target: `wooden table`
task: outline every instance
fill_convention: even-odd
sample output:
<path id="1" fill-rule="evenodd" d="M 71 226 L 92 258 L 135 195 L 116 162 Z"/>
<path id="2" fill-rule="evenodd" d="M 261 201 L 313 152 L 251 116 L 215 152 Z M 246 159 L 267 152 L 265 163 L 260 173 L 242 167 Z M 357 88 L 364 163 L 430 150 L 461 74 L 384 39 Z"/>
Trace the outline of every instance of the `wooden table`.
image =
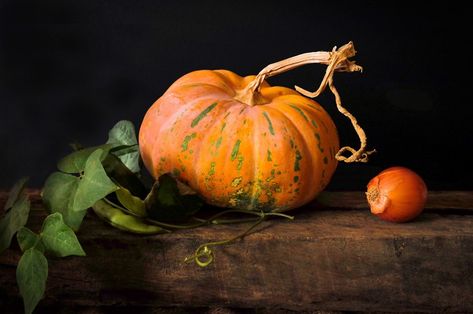
<path id="1" fill-rule="evenodd" d="M 103 223 L 92 212 L 88 215 L 78 236 L 86 252 L 87 257 L 71 257 L 63 259 L 50 259 L 46 296 L 39 309 L 45 312 L 67 309 L 76 312 L 108 312 L 113 309 L 160 312 L 179 308 L 186 312 L 205 312 L 209 309 L 234 309 L 227 311 L 252 312 L 259 308 L 265 313 L 281 313 L 289 310 L 306 311 L 362 311 L 473 312 L 473 191 L 451 191 L 447 192 L 431 192 L 425 212 L 413 222 L 402 224 L 385 223 L 370 214 L 362 192 L 325 192 L 319 201 L 292 212 L 296 220 L 273 219 L 262 224 L 258 230 L 237 243 L 215 249 L 215 262 L 206 268 L 200 268 L 193 264 L 183 263 L 183 259 L 194 251 L 199 244 L 213 240 L 229 238 L 247 228 L 246 224 L 211 226 L 155 236 L 138 236 L 122 232 Z M 15 281 L 15 268 L 20 256 L 19 247 L 15 244 L 0 257 L 0 308 L 21 312 L 22 307 Z M 30 190 L 33 209 L 28 225 L 37 232 L 45 215 L 38 192 Z M 0 196 L 0 205 L 6 198 L 4 191 Z"/>

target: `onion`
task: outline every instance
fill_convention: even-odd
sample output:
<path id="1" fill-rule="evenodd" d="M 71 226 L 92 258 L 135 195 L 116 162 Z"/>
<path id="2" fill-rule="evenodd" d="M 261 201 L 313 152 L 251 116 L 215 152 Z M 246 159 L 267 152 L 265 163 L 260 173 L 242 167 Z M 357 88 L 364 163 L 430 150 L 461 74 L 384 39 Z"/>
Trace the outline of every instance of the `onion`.
<path id="1" fill-rule="evenodd" d="M 406 222 L 411 220 L 418 216 L 424 208 L 427 197 L 427 188 L 425 183 L 421 177 L 412 170 L 402 167 L 392 167 L 383 171 L 368 182 L 366 195 L 370 207 L 371 213 L 386 221 L 397 222 Z"/>

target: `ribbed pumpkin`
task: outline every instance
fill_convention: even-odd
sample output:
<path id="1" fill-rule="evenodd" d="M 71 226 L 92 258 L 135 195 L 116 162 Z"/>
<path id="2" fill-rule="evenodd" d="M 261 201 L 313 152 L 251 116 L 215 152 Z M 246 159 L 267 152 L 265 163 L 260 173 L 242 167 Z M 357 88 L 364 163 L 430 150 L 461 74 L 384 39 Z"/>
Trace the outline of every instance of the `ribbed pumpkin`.
<path id="1" fill-rule="evenodd" d="M 318 103 L 287 87 L 271 86 L 258 76 L 242 77 L 228 70 L 202 70 L 189 73 L 178 79 L 148 110 L 141 125 L 139 136 L 140 148 L 144 164 L 155 178 L 165 173 L 172 173 L 180 180 L 186 183 L 210 204 L 222 207 L 269 211 L 282 211 L 298 207 L 314 199 L 329 182 L 337 166 L 336 154 L 339 149 L 339 140 L 334 122 Z M 259 78 L 257 90 L 247 88 Z"/>

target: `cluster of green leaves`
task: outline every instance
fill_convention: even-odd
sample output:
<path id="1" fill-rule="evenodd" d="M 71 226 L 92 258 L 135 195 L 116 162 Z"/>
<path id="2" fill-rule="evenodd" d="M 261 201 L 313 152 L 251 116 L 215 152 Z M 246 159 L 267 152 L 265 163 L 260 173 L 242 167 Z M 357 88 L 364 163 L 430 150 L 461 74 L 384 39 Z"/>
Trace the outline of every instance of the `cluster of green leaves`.
<path id="1" fill-rule="evenodd" d="M 40 232 L 37 234 L 25 227 L 21 228 L 17 233 L 17 239 L 23 254 L 18 264 L 16 272 L 17 281 L 21 295 L 23 296 L 25 313 L 32 313 L 37 304 L 42 298 L 44 294 L 48 272 L 48 263 L 44 253 L 57 257 L 64 257 L 73 255 L 78 256 L 85 256 L 85 253 L 80 244 L 73 230 L 65 224 L 61 213 L 53 213 L 46 217 L 44 221 Z"/>
<path id="2" fill-rule="evenodd" d="M 84 256 L 85 254 L 75 234 L 79 229 L 90 207 L 98 216 L 111 225 L 122 230 L 139 234 L 157 234 L 179 229 L 193 228 L 209 224 L 255 221 L 248 230 L 231 239 L 207 243 L 200 246 L 193 255 L 185 260 L 195 260 L 198 265 L 204 267 L 213 261 L 211 246 L 227 244 L 245 236 L 256 226 L 269 216 L 281 216 L 292 219 L 292 217 L 277 213 L 261 213 L 244 210 L 225 210 L 207 219 L 201 219 L 194 216 L 203 207 L 203 201 L 187 186 L 169 174 L 162 174 L 150 188 L 141 181 L 139 148 L 133 123 L 126 121 L 119 121 L 110 131 L 105 144 L 84 149 L 77 144 L 72 147 L 76 150 L 59 161 L 57 165 L 58 170 L 47 178 L 41 194 L 43 202 L 51 214 L 46 217 L 38 234 L 25 227 L 30 210 L 30 203 L 25 192 L 26 179 L 20 180 L 12 189 L 5 205 L 5 214 L 0 223 L 0 253 L 10 246 L 11 241 L 15 234 L 23 254 L 17 266 L 17 282 L 24 301 L 25 313 L 31 313 L 44 295 L 48 273 L 47 256 L 64 257 L 73 255 Z M 218 220 L 217 218 L 229 214 L 248 214 L 256 217 L 249 219 Z"/>
<path id="3" fill-rule="evenodd" d="M 17 182 L 11 190 L 7 201 L 4 207 L 5 214 L 3 218 L 0 222 L 0 253 L 7 249 L 10 245 L 15 233 L 19 246 L 23 253 L 18 263 L 16 273 L 17 281 L 21 295 L 23 296 L 25 313 L 31 313 L 41 299 L 44 293 L 48 271 L 48 263 L 45 254 L 61 257 L 73 255 L 84 256 L 85 254 L 73 230 L 64 223 L 61 213 L 55 213 L 47 216 L 39 233 L 37 234 L 25 227 L 30 210 L 30 202 L 25 191 L 25 187 L 27 182 L 27 178 L 23 178 Z"/>
<path id="4" fill-rule="evenodd" d="M 171 176 L 166 174 L 159 178 L 151 188 L 147 188 L 140 178 L 140 157 L 134 125 L 128 121 L 120 121 L 110 130 L 107 142 L 102 145 L 78 150 L 60 160 L 57 165 L 59 171 L 53 173 L 47 178 L 42 194 L 44 205 L 53 212 L 60 212 L 63 216 L 66 223 L 74 230 L 78 231 L 88 209 L 92 207 L 97 214 L 111 224 L 124 230 L 140 233 L 139 224 L 150 233 L 167 232 L 161 228 L 146 228 L 147 219 L 152 218 L 154 222 L 179 222 L 187 219 L 201 208 L 202 202 L 196 195 L 181 193 L 177 181 Z M 94 206 L 99 200 L 106 200 L 106 205 L 102 201 L 100 205 Z M 124 225 L 120 226 L 120 221 L 124 221 Z M 124 216 L 129 214 L 132 218 Z"/>
<path id="5" fill-rule="evenodd" d="M 187 220 L 202 207 L 203 203 L 188 187 L 177 181 L 170 175 L 164 174 L 152 187 L 147 188 L 140 178 L 140 155 L 134 125 L 128 121 L 119 121 L 109 132 L 107 142 L 101 145 L 87 148 L 74 144 L 75 151 L 60 160 L 57 165 L 58 170 L 50 175 L 45 182 L 41 195 L 44 204 L 51 213 L 44 221 L 42 228 L 38 234 L 25 227 L 30 209 L 30 203 L 25 192 L 26 179 L 20 180 L 11 190 L 5 209 L 5 214 L 0 223 L 0 253 L 9 247 L 12 239 L 16 234 L 19 245 L 23 253 L 17 268 L 17 281 L 24 303 L 26 313 L 31 313 L 44 295 L 48 273 L 47 256 L 64 257 L 72 255 L 81 256 L 85 254 L 74 232 L 78 231 L 89 208 L 93 209 L 98 216 L 117 228 L 131 232 L 143 234 L 153 234 L 169 232 L 168 227 L 179 227 L 165 222 L 182 222 Z M 168 229 L 163 228 L 161 224 L 165 225 Z"/>
<path id="6" fill-rule="evenodd" d="M 92 207 L 95 203 L 111 193 L 120 189 L 119 185 L 111 180 L 115 179 L 119 181 L 121 176 L 134 176 L 134 171 L 139 173 L 139 155 L 137 141 L 133 125 L 130 121 L 120 121 L 110 130 L 108 141 L 102 145 L 78 150 L 60 160 L 57 165 L 59 171 L 53 173 L 47 178 L 42 194 L 43 200 L 47 208 L 54 212 L 62 213 L 66 224 L 77 231 L 80 226 L 88 208 Z M 115 173 L 115 178 L 108 176 Z"/>

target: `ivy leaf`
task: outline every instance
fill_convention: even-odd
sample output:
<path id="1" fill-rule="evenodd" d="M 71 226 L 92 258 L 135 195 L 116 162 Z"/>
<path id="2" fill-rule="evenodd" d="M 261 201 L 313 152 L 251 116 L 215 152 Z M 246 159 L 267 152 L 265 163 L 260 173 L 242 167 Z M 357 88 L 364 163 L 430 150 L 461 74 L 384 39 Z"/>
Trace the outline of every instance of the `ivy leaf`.
<path id="1" fill-rule="evenodd" d="M 80 178 L 76 176 L 59 172 L 55 172 L 48 177 L 44 185 L 42 193 L 42 198 L 45 205 L 51 212 L 60 212 L 63 216 L 67 224 L 77 231 L 86 213 L 87 208 L 74 208 L 74 201 L 80 181 Z"/>
<path id="2" fill-rule="evenodd" d="M 103 161 L 103 166 L 108 176 L 118 183 L 121 186 L 127 189 L 134 195 L 140 198 L 145 198 L 148 192 L 142 181 L 138 178 L 136 174 L 126 167 L 120 159 L 116 156 L 110 153 Z"/>
<path id="3" fill-rule="evenodd" d="M 203 204 L 202 200 L 197 195 L 189 194 L 181 195 L 177 182 L 170 174 L 163 174 L 153 186 L 151 191 L 146 198 L 145 201 L 146 208 L 149 216 L 153 219 L 164 222 L 179 222 L 189 220 L 187 219 L 201 209 Z"/>
<path id="4" fill-rule="evenodd" d="M 74 200 L 74 209 L 86 209 L 92 206 L 99 200 L 103 198 L 107 195 L 117 190 L 118 188 L 109 178 L 102 165 L 101 160 L 102 150 L 98 149 L 88 157 L 85 167 L 84 173 L 78 186 Z"/>
<path id="5" fill-rule="evenodd" d="M 113 144 L 105 144 L 103 145 L 82 149 L 74 152 L 61 159 L 58 163 L 57 166 L 60 171 L 73 174 L 77 173 L 81 173 L 85 168 L 86 163 L 91 154 L 95 152 L 96 150 L 100 149 L 102 150 L 101 161 L 105 158 L 110 150 L 115 147 Z"/>
<path id="6" fill-rule="evenodd" d="M 19 198 L 13 205 L 13 206 L 6 214 L 0 222 L 0 254 L 9 247 L 12 239 L 16 232 L 22 228 L 26 224 L 28 217 L 30 209 L 30 202 L 26 194 L 22 193 Z"/>
<path id="7" fill-rule="evenodd" d="M 47 251 L 53 253 L 55 256 L 62 257 L 73 255 L 80 256 L 86 256 L 75 234 L 71 228 L 65 224 L 61 213 L 57 212 L 48 216 L 44 221 L 41 234 L 41 239 Z"/>
<path id="8" fill-rule="evenodd" d="M 30 248 L 25 251 L 18 264 L 16 272 L 17 283 L 24 302 L 24 310 L 26 314 L 32 313 L 38 303 L 42 298 L 44 294 L 48 272 L 48 263 L 43 253 L 35 248 Z"/>
<path id="9" fill-rule="evenodd" d="M 138 197 L 134 196 L 130 191 L 123 187 L 120 187 L 116 192 L 117 197 L 119 202 L 127 209 L 131 212 L 140 217 L 144 217 L 147 215 L 144 201 Z"/>
<path id="10" fill-rule="evenodd" d="M 22 227 L 17 233 L 17 240 L 20 247 L 23 252 L 33 247 L 44 253 L 45 249 L 44 245 L 41 240 L 41 237 L 29 229 L 25 227 Z"/>
<path id="11" fill-rule="evenodd" d="M 140 157 L 138 143 L 133 123 L 129 121 L 123 120 L 115 124 L 113 128 L 109 132 L 109 137 L 107 143 L 117 145 L 125 145 L 130 147 L 125 153 L 113 152 L 116 156 L 120 158 L 124 165 L 134 173 L 138 173 L 140 170 L 139 161 Z"/>
<path id="12" fill-rule="evenodd" d="M 88 158 L 85 164 L 83 175 L 79 177 L 72 175 L 59 172 L 54 172 L 46 181 L 42 194 L 45 205 L 53 212 L 60 212 L 63 216 L 65 223 L 74 230 L 78 230 L 88 208 L 107 195 L 118 189 L 117 186 L 113 183 L 107 175 L 102 165 L 101 161 L 103 150 L 97 148 Z"/>
<path id="13" fill-rule="evenodd" d="M 28 177 L 24 177 L 17 181 L 11 189 L 7 200 L 4 206 L 4 210 L 7 211 L 12 208 L 14 204 L 17 200 L 24 190 L 29 179 Z"/>

